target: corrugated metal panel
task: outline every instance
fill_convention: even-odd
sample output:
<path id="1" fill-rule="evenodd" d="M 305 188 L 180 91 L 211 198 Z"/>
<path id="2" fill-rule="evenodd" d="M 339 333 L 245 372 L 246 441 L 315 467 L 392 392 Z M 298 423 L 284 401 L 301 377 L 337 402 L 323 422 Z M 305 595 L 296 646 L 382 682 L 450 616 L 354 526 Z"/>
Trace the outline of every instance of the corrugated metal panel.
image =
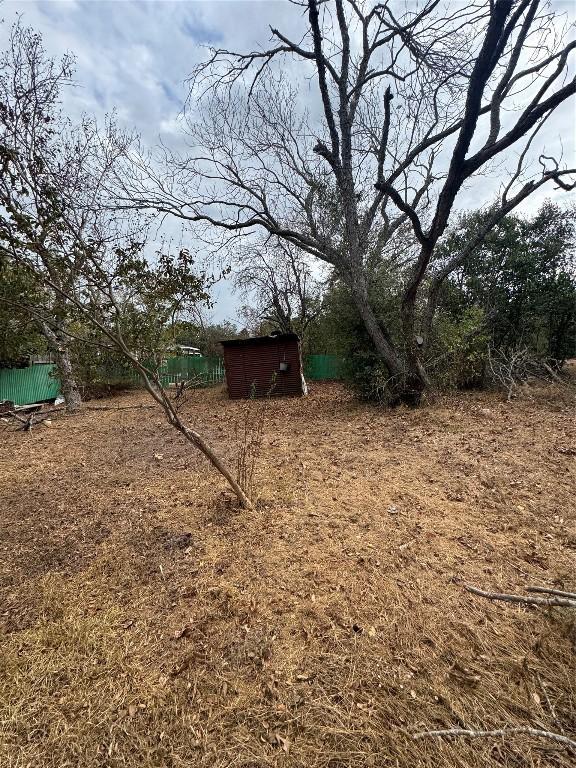
<path id="1" fill-rule="evenodd" d="M 273 396 L 299 396 L 303 395 L 301 361 L 299 340 L 294 334 L 274 337 L 259 337 L 229 344 L 223 343 L 227 387 L 230 398 L 243 398 Z M 282 364 L 286 365 L 287 370 L 281 370 Z"/>
<path id="2" fill-rule="evenodd" d="M 224 366 L 221 358 L 183 355 L 167 358 L 164 363 L 158 370 L 160 377 L 161 384 L 165 387 L 185 381 L 194 380 L 195 385 L 202 386 L 213 385 L 224 381 Z M 140 375 L 136 370 L 125 364 L 99 368 L 97 378 L 106 383 L 123 382 L 138 385 L 142 383 Z M 144 363 L 153 367 L 153 363 L 145 362 Z"/>
<path id="3" fill-rule="evenodd" d="M 183 355 L 183 356 L 168 358 L 160 370 L 160 376 L 163 387 L 183 381 L 197 380 L 199 384 L 206 385 L 212 385 L 224 381 L 224 370 L 223 361 L 219 358 Z"/>
<path id="4" fill-rule="evenodd" d="M 342 378 L 343 360 L 335 355 L 310 355 L 306 358 L 305 371 L 306 380 L 314 380 L 318 381 L 325 380 L 337 380 Z"/>
<path id="5" fill-rule="evenodd" d="M 56 366 L 52 364 L 38 364 L 22 369 L 0 369 L 0 400 L 9 400 L 19 405 L 23 405 L 55 399 L 60 393 L 60 381 L 55 377 L 56 371 Z"/>

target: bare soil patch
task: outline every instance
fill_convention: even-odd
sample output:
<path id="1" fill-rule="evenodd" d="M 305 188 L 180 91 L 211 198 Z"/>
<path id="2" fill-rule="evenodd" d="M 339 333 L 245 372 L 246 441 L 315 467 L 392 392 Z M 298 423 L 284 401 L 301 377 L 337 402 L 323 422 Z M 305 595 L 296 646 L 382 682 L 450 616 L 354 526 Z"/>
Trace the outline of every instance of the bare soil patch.
<path id="1" fill-rule="evenodd" d="M 575 758 L 562 746 L 518 734 L 504 740 L 412 741 L 411 732 L 427 728 L 531 726 L 576 736 L 576 633 L 574 615 L 484 601 L 464 591 L 463 582 L 498 591 L 519 591 L 528 583 L 576 589 L 576 428 L 573 396 L 548 389 L 509 404 L 496 394 L 468 394 L 443 398 L 422 410 L 384 410 L 356 403 L 339 384 L 315 386 L 307 399 L 272 400 L 267 406 L 262 455 L 257 469 L 258 507 L 254 513 L 238 511 L 230 494 L 205 461 L 170 429 L 155 410 L 87 410 L 30 432 L 0 434 L 0 601 L 0 764 L 9 768 L 115 767 L 321 768 L 476 766 L 570 766 Z M 198 392 L 185 411 L 233 463 L 237 452 L 236 427 L 251 404 L 231 402 L 220 389 Z M 147 402 L 143 395 L 134 393 L 107 402 L 118 406 Z"/>

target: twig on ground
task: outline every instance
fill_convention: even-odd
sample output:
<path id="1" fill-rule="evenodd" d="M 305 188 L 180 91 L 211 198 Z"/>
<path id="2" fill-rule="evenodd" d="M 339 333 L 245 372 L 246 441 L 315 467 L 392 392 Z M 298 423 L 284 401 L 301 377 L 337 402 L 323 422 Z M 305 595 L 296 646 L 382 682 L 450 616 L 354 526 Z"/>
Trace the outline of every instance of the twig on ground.
<path id="1" fill-rule="evenodd" d="M 10 418 L 15 420 L 23 425 L 20 429 L 24 431 L 29 431 L 32 427 L 33 419 L 35 412 L 33 411 L 25 417 L 21 416 L 13 411 L 9 411 L 2 415 L 5 418 Z"/>
<path id="2" fill-rule="evenodd" d="M 565 597 L 571 599 L 576 600 L 576 592 L 570 592 L 558 590 L 553 589 L 544 587 L 536 586 L 526 586 L 526 591 L 534 593 L 541 593 L 548 594 L 561 597 Z"/>
<path id="3" fill-rule="evenodd" d="M 549 710 L 553 717 L 555 723 L 557 719 L 555 709 L 549 697 L 548 693 L 544 684 L 539 674 L 536 671 L 535 675 L 548 707 Z M 559 729 L 563 732 L 562 725 L 558 724 Z"/>
<path id="4" fill-rule="evenodd" d="M 24 409 L 21 414 L 15 411 L 8 411 L 2 414 L 2 419 L 11 419 L 23 425 L 21 426 L 12 431 L 31 431 L 33 426 L 41 423 L 47 419 L 52 413 L 64 411 L 66 408 L 54 408 L 43 411 L 37 409 L 37 407 L 33 410 L 28 412 Z"/>
<path id="5" fill-rule="evenodd" d="M 551 366 L 544 361 L 541 362 L 542 366 L 544 369 L 556 383 L 564 386 L 568 383 L 563 379 L 553 370 Z"/>
<path id="6" fill-rule="evenodd" d="M 561 607 L 576 608 L 576 594 L 568 593 L 569 597 L 552 596 L 548 598 L 543 598 L 517 595 L 505 593 L 493 593 L 481 590 L 472 586 L 464 585 L 467 590 L 472 593 L 491 600 L 497 600 L 514 603 L 528 605 L 537 605 L 549 607 Z M 547 591 L 544 587 L 539 590 L 532 588 L 530 591 Z M 554 591 L 550 591 L 549 594 L 553 595 Z"/>
<path id="7" fill-rule="evenodd" d="M 419 739 L 427 737 L 467 737 L 471 738 L 484 737 L 504 737 L 516 734 L 525 734 L 541 738 L 546 738 L 565 745 L 576 751 L 576 741 L 566 736 L 545 730 L 528 727 L 510 727 L 497 730 L 477 730 L 457 728 L 453 729 L 419 732 L 413 735 L 413 739 Z"/>
<path id="8" fill-rule="evenodd" d="M 140 405 L 116 406 L 85 406 L 86 411 L 87 410 L 101 411 L 108 410 L 116 410 L 139 409 L 151 409 L 156 408 L 156 405 L 146 404 L 138 404 Z"/>

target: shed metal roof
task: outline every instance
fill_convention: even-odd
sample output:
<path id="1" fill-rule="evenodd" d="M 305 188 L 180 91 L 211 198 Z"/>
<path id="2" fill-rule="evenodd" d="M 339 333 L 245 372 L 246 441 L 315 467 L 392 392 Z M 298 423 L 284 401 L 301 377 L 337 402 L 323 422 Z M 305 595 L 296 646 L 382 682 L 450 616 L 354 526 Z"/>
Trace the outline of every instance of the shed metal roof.
<path id="1" fill-rule="evenodd" d="M 299 341 L 298 335 L 294 333 L 278 333 L 265 336 L 254 337 L 235 339 L 221 340 L 220 343 L 225 347 L 240 346 L 253 346 L 263 344 L 272 344 L 281 341 Z"/>

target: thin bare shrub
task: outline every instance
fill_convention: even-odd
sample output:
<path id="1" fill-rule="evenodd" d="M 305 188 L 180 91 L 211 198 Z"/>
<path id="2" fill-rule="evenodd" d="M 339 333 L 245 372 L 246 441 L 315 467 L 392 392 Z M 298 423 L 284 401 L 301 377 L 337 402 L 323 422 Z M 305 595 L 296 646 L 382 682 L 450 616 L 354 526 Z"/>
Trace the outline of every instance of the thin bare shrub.
<path id="1" fill-rule="evenodd" d="M 543 382 L 567 386 L 568 382 L 558 373 L 553 369 L 558 361 L 548 361 L 537 357 L 526 347 L 519 346 L 508 349 L 498 349 L 488 348 L 486 372 L 488 383 L 495 388 L 506 392 L 508 401 L 518 396 L 525 391 L 524 387 L 531 382 Z"/>
<path id="2" fill-rule="evenodd" d="M 238 484 L 245 489 L 249 498 L 254 498 L 254 481 L 256 466 L 262 451 L 264 431 L 269 403 L 269 399 L 273 392 L 275 385 L 275 375 L 265 396 L 261 399 L 257 399 L 254 383 L 251 388 L 250 398 L 246 401 L 242 410 L 242 416 L 236 424 L 236 431 L 235 436 L 238 449 L 236 467 Z"/>

